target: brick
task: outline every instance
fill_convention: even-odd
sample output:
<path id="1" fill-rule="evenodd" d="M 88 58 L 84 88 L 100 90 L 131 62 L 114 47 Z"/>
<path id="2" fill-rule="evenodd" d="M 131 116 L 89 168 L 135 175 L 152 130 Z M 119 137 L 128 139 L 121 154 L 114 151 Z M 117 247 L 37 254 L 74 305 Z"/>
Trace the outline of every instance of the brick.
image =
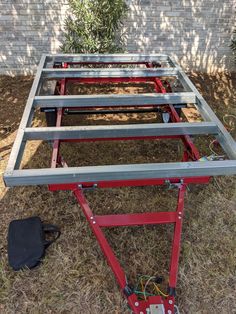
<path id="1" fill-rule="evenodd" d="M 128 18 L 125 22 L 124 28 L 127 32 L 127 50 L 135 52 L 139 51 L 152 52 L 165 52 L 175 56 L 185 67 L 207 71 L 206 64 L 200 60 L 206 60 L 214 52 L 215 57 L 208 65 L 210 69 L 216 68 L 220 64 L 223 68 L 229 66 L 230 62 L 226 61 L 231 58 L 231 52 L 228 46 L 230 41 L 234 25 L 235 14 L 232 8 L 235 1 L 231 0 L 226 1 L 218 0 L 205 1 L 199 0 L 194 1 L 194 7 L 191 0 L 127 0 L 130 9 Z M 24 71 L 25 67 L 31 72 L 43 52 L 57 52 L 63 36 L 64 19 L 69 9 L 67 0 L 24 0 L 24 4 L 21 0 L 1 0 L 0 7 L 0 54 L 1 58 L 0 73 L 8 71 Z M 209 39 L 210 32 L 214 35 Z M 187 52 L 189 60 L 185 58 Z M 206 51 L 206 43 L 208 43 L 208 48 Z"/>

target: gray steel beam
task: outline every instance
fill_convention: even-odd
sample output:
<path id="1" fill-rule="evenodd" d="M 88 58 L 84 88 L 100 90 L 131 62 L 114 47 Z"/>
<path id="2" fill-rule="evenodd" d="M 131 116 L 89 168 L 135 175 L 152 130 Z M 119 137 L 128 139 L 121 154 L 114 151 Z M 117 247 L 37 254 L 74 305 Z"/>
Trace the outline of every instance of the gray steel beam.
<path id="1" fill-rule="evenodd" d="M 41 71 L 45 63 L 46 57 L 46 55 L 42 55 L 33 84 L 31 88 L 29 96 L 26 105 L 21 121 L 19 127 L 14 143 L 9 159 L 8 164 L 6 170 L 6 172 L 10 172 L 19 167 L 23 153 L 25 145 L 23 141 L 24 133 L 24 129 L 28 126 L 30 126 L 33 116 L 32 105 L 33 107 L 33 100 L 36 94 L 40 80 L 41 75 Z"/>
<path id="2" fill-rule="evenodd" d="M 183 71 L 171 58 L 161 55 L 118 55 L 72 55 L 42 56 L 27 102 L 4 176 L 4 180 L 8 186 L 14 185 L 83 182 L 87 182 L 103 180 L 114 180 L 148 178 L 160 178 L 198 176 L 236 174 L 236 143 L 198 91 Z M 206 121 L 205 123 L 187 125 L 183 123 L 173 124 L 151 125 L 117 126 L 87 127 L 54 128 L 42 128 L 34 129 L 30 128 L 34 108 L 43 102 L 45 107 L 77 106 L 78 96 L 50 96 L 36 96 L 42 82 L 45 77 L 118 77 L 147 77 L 170 76 L 176 75 L 188 93 L 178 93 L 170 95 L 155 95 L 155 104 L 151 101 L 152 96 L 135 95 L 109 96 L 104 95 L 80 96 L 81 106 L 100 106 L 105 104 L 109 106 L 116 104 L 120 106 L 123 102 L 132 106 L 139 104 L 144 105 L 160 105 L 165 101 L 170 104 L 193 101 Z M 113 166 L 85 167 L 61 169 L 46 169 L 18 170 L 27 139 L 53 139 L 62 137 L 68 139 L 74 138 L 115 137 L 128 136 L 132 136 L 155 136 L 183 134 L 215 134 L 221 145 L 231 160 L 222 161 L 173 163 Z M 162 60 L 167 62 L 173 67 L 144 69 L 138 68 L 78 69 L 74 68 L 62 69 L 43 69 L 49 62 L 59 61 L 60 57 L 62 62 L 101 62 L 149 62 Z"/>
<path id="3" fill-rule="evenodd" d="M 185 162 L 167 163 L 145 164 L 116 165 L 100 166 L 75 167 L 65 168 L 52 168 L 15 170 L 10 174 L 4 173 L 4 179 L 6 186 L 31 185 L 69 183 L 99 183 L 100 181 L 121 180 L 129 180 L 159 178 L 171 178 L 194 177 L 205 176 L 228 175 L 236 174 L 236 160 L 226 160 L 228 161 Z"/>
<path id="4" fill-rule="evenodd" d="M 213 122 L 217 124 L 219 128 L 219 133 L 216 138 L 219 142 L 224 150 L 227 154 L 230 159 L 236 159 L 236 143 L 235 141 L 230 134 L 225 128 L 223 124 L 221 122 L 217 117 L 214 112 L 194 85 L 182 69 L 176 62 L 171 59 L 170 58 L 171 63 L 179 70 L 179 73 L 178 77 L 180 81 L 184 87 L 188 87 L 196 95 L 197 99 L 197 103 L 196 105 L 201 115 L 204 119 L 205 121 L 209 121 Z"/>
<path id="5" fill-rule="evenodd" d="M 104 69 L 72 68 L 63 69 L 59 68 L 50 69 L 45 67 L 42 71 L 42 77 L 45 78 L 111 78 L 118 77 L 116 78 L 133 77 L 155 77 L 170 76 L 174 76 L 178 75 L 178 71 L 174 68 L 149 68 L 145 69 L 135 68 L 131 69 L 111 68 Z"/>
<path id="6" fill-rule="evenodd" d="M 164 136 L 185 135 L 216 134 L 218 133 L 218 129 L 215 123 L 207 122 L 203 123 L 166 123 L 168 124 L 159 123 L 120 125 L 106 125 L 94 126 L 52 127 L 30 128 L 25 128 L 24 140 L 54 140 L 58 139 L 62 140 L 69 139 L 90 139 L 97 138 L 102 139 L 102 138 L 141 137 Z"/>
<path id="7" fill-rule="evenodd" d="M 94 95 L 80 95 L 58 96 L 35 96 L 33 103 L 35 107 L 51 108 L 54 107 L 91 107 L 130 106 L 156 105 L 175 104 L 192 104 L 196 103 L 196 97 L 194 93 L 188 93 L 183 92 L 179 93 L 174 93 L 160 94 L 156 93 L 138 94 L 116 94 Z"/>
<path id="8" fill-rule="evenodd" d="M 47 55 L 46 59 L 46 63 L 54 61 L 55 62 L 100 62 L 104 63 L 121 62 L 129 62 L 133 63 L 138 62 L 144 62 L 142 63 L 149 62 L 153 62 L 168 61 L 168 56 L 164 54 L 57 54 L 55 55 Z"/>

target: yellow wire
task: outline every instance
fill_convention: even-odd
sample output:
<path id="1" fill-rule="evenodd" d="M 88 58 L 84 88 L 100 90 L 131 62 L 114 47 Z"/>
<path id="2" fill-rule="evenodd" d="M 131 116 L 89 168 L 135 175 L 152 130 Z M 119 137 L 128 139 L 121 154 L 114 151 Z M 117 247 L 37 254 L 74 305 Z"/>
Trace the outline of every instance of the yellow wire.
<path id="1" fill-rule="evenodd" d="M 142 277 L 141 280 L 141 288 L 142 290 L 140 291 L 144 292 L 144 287 Z"/>
<path id="2" fill-rule="evenodd" d="M 168 295 L 162 292 L 158 286 L 153 282 L 154 285 L 158 293 L 160 293 L 162 296 L 167 297 L 168 297 Z"/>
<path id="3" fill-rule="evenodd" d="M 144 294 L 144 298 L 146 301 L 146 297 L 145 293 L 146 287 L 149 283 L 154 277 L 150 277 L 146 283 L 145 282 L 145 286 L 144 288 L 143 280 L 144 279 L 140 278 L 141 287 L 142 291 Z M 161 294 L 163 297 L 167 297 L 170 295 L 163 293 L 165 292 L 162 292 L 155 282 L 152 282 L 154 286 L 155 290 L 156 288 L 157 293 Z"/>

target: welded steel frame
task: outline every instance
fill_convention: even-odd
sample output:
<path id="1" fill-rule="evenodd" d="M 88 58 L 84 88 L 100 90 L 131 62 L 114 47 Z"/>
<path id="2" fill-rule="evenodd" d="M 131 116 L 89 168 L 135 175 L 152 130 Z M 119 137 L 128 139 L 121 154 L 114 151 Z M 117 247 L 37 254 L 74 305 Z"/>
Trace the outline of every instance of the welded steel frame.
<path id="1" fill-rule="evenodd" d="M 133 313 L 138 314 L 157 313 L 174 314 L 175 292 L 177 278 L 184 205 L 184 195 L 188 184 L 193 183 L 204 184 L 209 182 L 210 176 L 236 173 L 236 155 L 235 142 L 181 69 L 172 59 L 165 55 L 126 55 L 44 55 L 41 60 L 26 106 L 4 177 L 7 186 L 22 185 L 48 184 L 51 191 L 62 190 L 72 190 L 100 246 Z M 103 233 L 102 228 L 110 227 L 155 225 L 157 224 L 174 224 L 174 230 L 171 253 L 168 288 L 167 297 L 149 296 L 145 299 L 140 299 L 134 291 L 125 272 L 121 266 Z M 185 148 L 182 162 L 129 165 L 121 165 L 78 167 L 69 167 L 60 155 L 60 141 L 82 141 L 156 139 L 168 139 L 175 138 L 182 140 Z M 128 214 L 97 215 L 93 213 L 84 195 L 83 191 L 87 189 L 102 188 L 112 188 L 126 186 L 145 186 L 148 185 L 166 185 L 170 188 L 178 188 L 178 194 L 176 211 Z M 171 123 L 161 123 L 106 126 L 81 126 L 65 127 L 61 126 L 64 110 L 87 110 L 99 108 L 127 108 L 156 109 L 167 106 Z M 97 95 L 65 96 L 66 84 L 69 80 L 79 80 L 87 84 L 97 82 L 120 82 L 124 81 L 143 82 L 150 81 L 155 83 L 156 93 L 137 95 Z M 25 145 L 27 140 L 42 140 L 53 141 L 52 149 L 51 168 L 43 169 L 19 169 L 20 163 Z M 215 135 L 217 139 L 231 160 L 199 162 L 200 155 L 190 136 L 207 134 Z M 182 123 L 174 105 L 182 106 L 187 103 L 195 104 L 206 121 L 198 123 Z M 56 111 L 56 127 L 31 127 L 34 111 L 38 107 Z M 148 68 L 142 69 L 83 69 L 67 68 L 72 63 L 94 64 L 100 63 L 125 64 L 143 64 Z M 174 75 L 178 77 L 186 91 L 179 93 L 167 92 L 160 79 L 164 75 Z M 59 95 L 43 96 L 39 93 L 45 77 L 56 77 L 59 83 Z M 163 68 L 153 68 L 153 63 L 166 62 L 171 67 Z M 51 68 L 60 62 L 64 68 Z"/>
<path id="2" fill-rule="evenodd" d="M 186 75 L 173 59 L 166 55 L 152 54 L 148 55 L 140 54 L 86 55 L 66 55 L 43 55 L 40 62 L 29 96 L 4 176 L 6 186 L 69 183 L 84 183 L 117 180 L 124 177 L 128 180 L 139 179 L 169 178 L 171 176 L 179 178 L 186 177 L 236 174 L 236 143 L 220 121 Z M 27 140 L 36 139 L 46 140 L 51 139 L 64 140 L 74 139 L 78 133 L 78 138 L 85 139 L 92 137 L 95 131 L 95 127 L 87 127 L 82 131 L 80 127 L 46 128 L 32 128 L 31 124 L 36 107 L 46 107 L 60 109 L 74 107 L 86 107 L 145 106 L 151 105 L 156 106 L 180 104 L 194 103 L 205 121 L 199 124 L 191 123 L 172 123 L 171 127 L 161 124 L 136 126 L 134 130 L 130 125 L 111 128 L 105 127 L 96 128 L 100 140 L 105 138 L 108 132 L 112 132 L 114 137 L 121 138 L 125 135 L 130 138 L 189 135 L 204 134 L 211 134 L 215 136 L 230 160 L 198 162 L 200 161 L 192 161 L 172 163 L 140 164 L 102 166 L 35 169 L 19 169 L 25 146 Z M 66 79 L 79 79 L 87 81 L 96 79 L 115 80 L 121 78 L 137 79 L 141 80 L 156 79 L 168 76 L 176 76 L 185 88 L 185 92 L 175 93 L 132 95 L 64 96 L 40 96 L 39 92 L 45 78 Z M 134 68 L 112 68 L 100 69 L 84 68 L 80 69 L 67 67 L 61 68 L 53 68 L 52 65 L 59 62 L 65 64 L 76 63 L 91 64 L 95 63 L 126 64 L 149 64 L 164 62 L 168 65 L 164 67 Z"/>

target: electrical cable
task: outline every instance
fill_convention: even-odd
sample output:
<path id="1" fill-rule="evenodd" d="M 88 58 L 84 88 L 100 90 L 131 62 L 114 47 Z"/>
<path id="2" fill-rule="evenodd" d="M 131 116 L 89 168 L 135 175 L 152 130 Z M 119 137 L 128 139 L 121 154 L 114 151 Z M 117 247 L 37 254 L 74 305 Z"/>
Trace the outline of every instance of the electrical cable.
<path id="1" fill-rule="evenodd" d="M 209 147 L 210 151 L 214 154 L 212 155 L 219 156 L 219 155 L 215 150 L 214 152 L 213 146 L 216 141 L 215 139 L 211 141 L 209 145 Z"/>
<path id="2" fill-rule="evenodd" d="M 146 291 L 148 284 L 153 280 L 157 278 L 154 276 L 150 277 L 149 277 L 150 278 L 146 281 L 143 292 L 145 300 L 146 300 L 147 293 Z M 153 282 L 154 288 L 155 286 L 156 291 L 164 297 L 168 297 L 168 294 L 166 294 L 159 288 L 155 282 Z M 149 276 L 145 276 L 147 277 Z"/>
<path id="3" fill-rule="evenodd" d="M 175 313 L 176 314 L 180 314 L 180 313 L 179 309 L 177 305 L 174 305 Z"/>
<path id="4" fill-rule="evenodd" d="M 226 118 L 231 118 L 229 117 L 236 119 L 236 115 L 230 114 L 225 114 L 223 117 L 223 121 L 226 126 L 230 127 L 229 130 L 229 131 L 233 131 L 235 128 L 235 123 L 233 122 L 234 123 L 228 122 L 227 123 Z M 215 139 L 210 142 L 209 147 L 210 151 L 216 156 L 219 156 L 218 152 L 217 154 L 216 152 L 213 148 L 214 143 L 216 143 L 216 140 Z"/>
<path id="5" fill-rule="evenodd" d="M 168 297 L 168 295 L 162 292 L 158 286 L 157 287 L 156 283 L 153 283 L 157 291 L 158 292 L 164 297 Z"/>
<path id="6" fill-rule="evenodd" d="M 144 289 L 144 297 L 146 301 L 146 289 L 148 285 L 151 281 L 152 280 L 156 278 L 157 277 L 153 276 L 149 278 L 145 284 Z"/>

